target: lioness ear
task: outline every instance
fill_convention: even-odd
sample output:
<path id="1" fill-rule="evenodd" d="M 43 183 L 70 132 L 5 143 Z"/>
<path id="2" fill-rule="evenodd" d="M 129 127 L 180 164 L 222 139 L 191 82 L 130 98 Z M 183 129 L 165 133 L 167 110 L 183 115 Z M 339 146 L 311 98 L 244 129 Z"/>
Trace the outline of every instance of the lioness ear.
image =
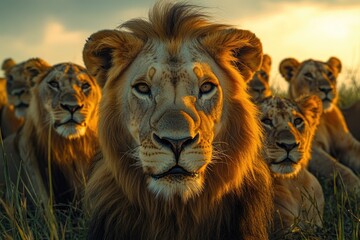
<path id="1" fill-rule="evenodd" d="M 200 40 L 202 44 L 212 57 L 218 62 L 223 62 L 232 63 L 240 72 L 245 82 L 251 79 L 255 71 L 259 70 L 261 64 L 262 58 L 262 46 L 260 40 L 251 32 L 246 30 L 232 29 L 225 29 L 209 35 Z"/>
<path id="2" fill-rule="evenodd" d="M 322 102 L 320 98 L 318 96 L 314 95 L 308 95 L 306 96 L 302 96 L 296 99 L 295 101 L 303 113 L 306 118 L 307 118 L 311 125 L 316 125 L 319 123 L 321 114 L 322 114 L 323 109 L 322 108 Z"/>
<path id="3" fill-rule="evenodd" d="M 271 70 L 271 68 L 272 60 L 270 56 L 266 54 L 264 54 L 263 57 L 262 64 L 262 68 L 265 72 L 269 74 Z"/>
<path id="4" fill-rule="evenodd" d="M 102 30 L 91 35 L 88 39 L 83 50 L 83 59 L 86 67 L 91 75 L 95 77 L 100 87 L 104 86 L 108 77 L 120 74 L 132 61 L 140 51 L 144 42 L 130 33 L 116 30 Z M 111 68 L 116 65 L 116 68 Z"/>
<path id="5" fill-rule="evenodd" d="M 5 73 L 6 75 L 9 72 L 12 67 L 16 65 L 15 61 L 11 58 L 6 59 L 4 60 L 2 65 L 2 69 Z"/>
<path id="6" fill-rule="evenodd" d="M 38 58 L 33 58 L 26 61 L 24 66 L 25 70 L 25 74 L 26 72 L 31 79 L 32 79 L 39 75 L 39 74 L 45 72 L 52 66 L 42 59 Z"/>
<path id="7" fill-rule="evenodd" d="M 290 82 L 291 78 L 293 77 L 296 70 L 299 66 L 300 64 L 296 59 L 292 58 L 285 58 L 287 59 L 282 60 L 279 66 L 279 70 L 281 74 L 285 79 L 286 81 Z"/>
<path id="8" fill-rule="evenodd" d="M 328 61 L 327 62 L 327 63 L 333 71 L 334 76 L 337 77 L 340 72 L 341 72 L 342 66 L 341 62 L 338 58 L 334 57 L 330 57 Z"/>

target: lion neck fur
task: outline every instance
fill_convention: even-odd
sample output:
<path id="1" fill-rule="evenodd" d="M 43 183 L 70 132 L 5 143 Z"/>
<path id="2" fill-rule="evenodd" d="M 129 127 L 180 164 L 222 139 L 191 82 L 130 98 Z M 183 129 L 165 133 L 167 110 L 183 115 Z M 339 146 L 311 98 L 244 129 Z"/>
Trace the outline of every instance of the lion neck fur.
<path id="1" fill-rule="evenodd" d="M 129 154 L 129 148 L 136 147 L 123 144 L 133 142 L 132 138 L 126 127 L 119 120 L 124 114 L 115 114 L 107 108 L 115 105 L 116 97 L 112 92 L 105 93 L 100 107 L 101 116 L 99 124 L 99 140 L 102 148 L 103 158 L 96 166 L 97 170 L 88 185 L 86 199 L 96 199 L 96 203 L 88 202 L 90 209 L 95 209 L 98 214 L 97 219 L 101 219 L 96 225 L 102 225 L 104 233 L 111 234 L 111 231 L 116 237 L 147 238 L 173 239 L 175 235 L 180 239 L 199 239 L 220 238 L 224 231 L 236 231 L 232 237 L 236 234 L 241 238 L 241 232 L 251 232 L 258 237 L 267 235 L 257 228 L 258 224 L 268 224 L 260 221 L 268 221 L 269 217 L 266 212 L 254 208 L 254 201 L 267 199 L 271 201 L 272 192 L 262 192 L 263 186 L 271 184 L 270 175 L 264 161 L 259 156 L 261 133 L 258 123 L 255 119 L 256 111 L 248 98 L 240 104 L 237 98 L 242 95 L 242 90 L 235 85 L 233 89 L 233 97 L 228 99 L 233 105 L 226 110 L 231 118 L 227 119 L 223 130 L 214 142 L 229 143 L 221 146 L 228 157 L 213 160 L 221 162 L 209 166 L 206 178 L 205 191 L 184 203 L 177 196 L 168 202 L 152 194 L 147 188 L 146 179 L 141 168 L 137 167 L 136 160 Z M 242 226 L 239 216 L 259 213 L 259 218 L 248 219 L 247 225 Z M 246 201 L 246 194 L 260 194 L 261 196 L 250 201 Z M 99 193 L 96 189 L 108 189 Z M 123 235 L 131 233 L 136 235 Z M 248 224 L 250 220 L 254 224 Z M 234 205 L 238 209 L 233 209 Z"/>

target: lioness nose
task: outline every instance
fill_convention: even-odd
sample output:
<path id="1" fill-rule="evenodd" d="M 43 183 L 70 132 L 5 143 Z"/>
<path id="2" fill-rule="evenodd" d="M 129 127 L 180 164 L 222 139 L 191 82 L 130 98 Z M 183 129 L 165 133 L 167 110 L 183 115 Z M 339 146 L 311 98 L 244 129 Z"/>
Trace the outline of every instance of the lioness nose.
<path id="1" fill-rule="evenodd" d="M 320 87 L 319 86 L 319 90 L 325 93 L 326 94 L 332 91 L 332 88 Z"/>
<path id="2" fill-rule="evenodd" d="M 281 148 L 282 148 L 288 152 L 289 152 L 293 149 L 297 147 L 299 144 L 297 143 L 289 143 L 291 144 L 286 143 L 282 143 L 276 142 L 277 145 Z"/>
<path id="3" fill-rule="evenodd" d="M 173 139 L 168 137 L 164 137 L 160 138 L 159 136 L 154 133 L 153 136 L 154 140 L 162 146 L 168 147 L 169 148 L 174 152 L 176 160 L 178 160 L 179 157 L 182 150 L 187 146 L 188 146 L 197 141 L 198 137 L 198 133 L 194 138 L 192 137 L 188 137 L 180 139 Z"/>
<path id="4" fill-rule="evenodd" d="M 61 107 L 66 110 L 70 112 L 71 113 L 75 113 L 75 112 L 83 107 L 83 105 L 75 105 L 61 104 Z"/>
<path id="5" fill-rule="evenodd" d="M 18 89 L 13 89 L 15 90 L 11 91 L 11 95 L 17 96 L 21 96 L 26 91 L 25 88 L 20 88 Z"/>

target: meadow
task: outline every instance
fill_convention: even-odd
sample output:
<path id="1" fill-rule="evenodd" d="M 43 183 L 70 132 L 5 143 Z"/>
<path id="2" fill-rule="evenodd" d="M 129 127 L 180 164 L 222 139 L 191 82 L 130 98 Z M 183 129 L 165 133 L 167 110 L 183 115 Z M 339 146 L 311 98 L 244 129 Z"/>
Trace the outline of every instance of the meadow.
<path id="1" fill-rule="evenodd" d="M 0 239 L 4 239 L 8 240 L 13 239 L 29 240 L 36 239 L 85 239 L 87 222 L 86 213 L 69 205 L 66 211 L 62 211 L 56 210 L 48 212 L 43 211 L 41 207 L 30 205 L 24 196 L 18 192 L 17 187 L 20 182 L 20 178 L 16 183 L 7 182 L 7 192 L 3 193 L 6 197 L 0 200 Z M 360 239 L 360 203 L 359 198 L 347 192 L 342 185 L 336 185 L 336 175 L 332 181 L 319 178 L 324 190 L 325 198 L 325 205 L 322 229 L 302 229 L 299 227 L 295 227 L 293 232 L 286 236 L 285 239 L 304 239 L 313 240 L 317 239 L 336 240 L 356 240 Z M 350 105 L 355 101 L 360 99 L 360 83 L 352 79 L 352 86 L 339 84 L 339 93 L 340 97 L 339 102 L 340 106 L 345 107 Z M 276 95 L 286 96 L 286 92 L 281 91 L 277 89 L 273 89 Z M 4 158 L 7 162 L 11 159 Z M 36 195 L 31 197 L 36 200 Z"/>

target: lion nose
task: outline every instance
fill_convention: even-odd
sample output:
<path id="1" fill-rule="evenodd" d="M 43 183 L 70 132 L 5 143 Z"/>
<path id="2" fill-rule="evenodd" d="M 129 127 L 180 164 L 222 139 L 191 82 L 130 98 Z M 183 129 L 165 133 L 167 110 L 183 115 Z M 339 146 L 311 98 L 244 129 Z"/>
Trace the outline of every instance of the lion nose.
<path id="1" fill-rule="evenodd" d="M 195 137 L 187 137 L 180 139 L 174 139 L 167 137 L 160 137 L 154 133 L 153 136 L 153 137 L 156 142 L 162 146 L 164 146 L 171 149 L 174 152 L 176 160 L 178 160 L 181 152 L 185 147 L 190 145 L 197 141 L 199 137 L 198 133 Z"/>
<path id="2" fill-rule="evenodd" d="M 11 90 L 11 95 L 17 96 L 21 96 L 26 91 L 25 88 L 18 88 L 20 89 L 16 89 L 12 91 Z"/>
<path id="3" fill-rule="evenodd" d="M 83 107 L 83 105 L 75 105 L 61 104 L 61 107 L 66 110 L 70 112 L 71 113 L 75 113 L 75 112 Z"/>
<path id="4" fill-rule="evenodd" d="M 276 142 L 277 146 L 280 146 L 278 147 L 282 148 L 288 152 L 288 153 L 299 145 L 298 143 L 289 143 L 291 144 L 286 143 L 282 143 Z"/>

